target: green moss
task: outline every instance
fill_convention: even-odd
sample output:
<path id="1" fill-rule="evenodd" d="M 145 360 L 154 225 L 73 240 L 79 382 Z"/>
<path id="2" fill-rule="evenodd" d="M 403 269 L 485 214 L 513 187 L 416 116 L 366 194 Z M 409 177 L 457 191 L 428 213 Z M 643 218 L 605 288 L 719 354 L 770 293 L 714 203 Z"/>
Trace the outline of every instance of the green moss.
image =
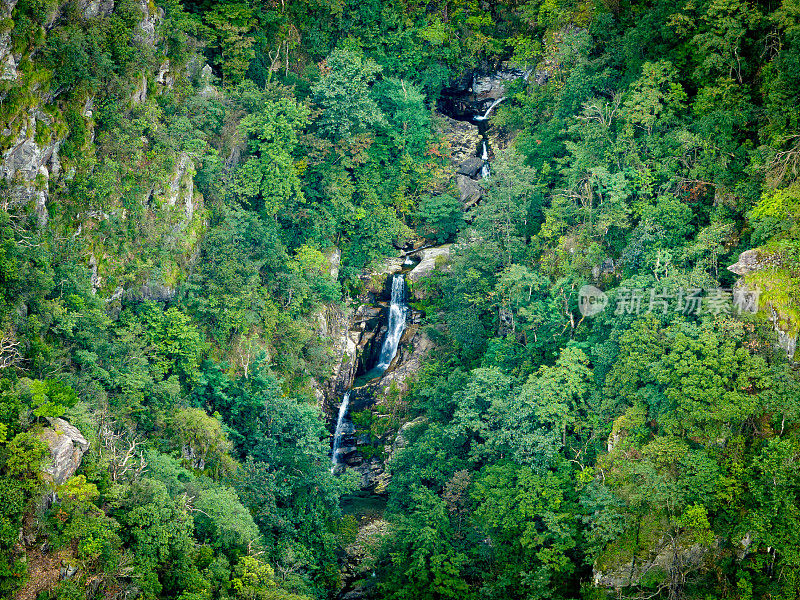
<path id="1" fill-rule="evenodd" d="M 61 119 L 59 119 L 54 122 L 53 129 L 54 135 L 56 140 L 62 140 L 66 138 L 69 133 L 69 129 L 65 122 Z"/>
<path id="2" fill-rule="evenodd" d="M 644 553 L 648 553 L 655 548 L 663 534 L 665 523 L 664 515 L 660 513 L 650 513 L 642 516 L 638 523 L 634 519 L 622 535 L 608 545 L 605 550 L 597 559 L 597 568 L 601 571 L 612 571 L 629 564 L 635 556 L 641 557 Z"/>
<path id="3" fill-rule="evenodd" d="M 385 287 L 388 274 L 384 273 L 377 273 L 372 276 L 368 285 L 369 290 L 375 293 L 380 293 Z"/>
<path id="4" fill-rule="evenodd" d="M 50 143 L 52 134 L 50 127 L 43 121 L 37 119 L 36 123 L 35 142 L 40 146 L 44 146 Z"/>
<path id="5" fill-rule="evenodd" d="M 769 307 L 774 309 L 778 315 L 780 328 L 792 335 L 796 335 L 800 330 L 800 277 L 793 270 L 785 268 L 775 268 L 753 273 L 745 277 L 749 288 L 760 290 L 759 303 L 760 312 Z M 767 314 L 768 318 L 772 316 Z"/>

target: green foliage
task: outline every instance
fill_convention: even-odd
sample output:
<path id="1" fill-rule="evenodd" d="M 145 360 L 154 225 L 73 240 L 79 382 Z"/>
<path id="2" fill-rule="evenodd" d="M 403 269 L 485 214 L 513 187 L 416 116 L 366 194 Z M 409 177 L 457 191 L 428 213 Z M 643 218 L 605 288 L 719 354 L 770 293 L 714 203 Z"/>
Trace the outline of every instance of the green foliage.
<path id="1" fill-rule="evenodd" d="M 186 408 L 176 410 L 173 419 L 173 427 L 186 460 L 186 466 L 205 471 L 218 478 L 232 471 L 234 467 L 228 452 L 233 448 L 227 437 L 220 422 L 215 418 L 206 414 L 204 410 L 199 408 Z"/>
<path id="2" fill-rule="evenodd" d="M 308 124 L 309 110 L 292 99 L 284 99 L 277 102 L 266 103 L 261 111 L 246 116 L 240 124 L 243 134 L 250 137 L 253 156 L 238 169 L 233 185 L 234 191 L 253 206 L 263 210 L 265 215 L 272 217 L 279 213 L 296 210 L 297 205 L 304 201 L 295 156 L 298 132 Z"/>
<path id="3" fill-rule="evenodd" d="M 259 537 L 258 529 L 250 513 L 240 502 L 234 490 L 226 487 L 219 487 L 201 491 L 195 505 L 196 514 L 195 519 L 198 535 L 203 539 L 208 539 L 212 547 L 221 549 L 232 555 L 241 554 L 252 551 L 253 545 L 258 543 Z"/>
<path id="4" fill-rule="evenodd" d="M 331 476 L 327 430 L 314 397 L 338 359 L 320 334 L 320 315 L 332 326 L 344 291 L 361 292 L 361 269 L 420 242 L 452 242 L 448 267 L 415 284 L 423 330 L 434 343 L 407 394 L 393 387 L 376 410 L 353 414 L 359 435 L 370 434 L 363 458 L 384 460 L 390 474 L 386 534 L 375 562 L 378 595 L 389 598 L 595 598 L 607 593 L 589 582 L 591 568 L 630 578 L 620 597 L 797 598 L 800 573 L 797 374 L 773 352 L 773 322 L 790 336 L 798 330 L 798 104 L 800 100 L 800 10 L 793 0 L 775 7 L 736 0 L 612 4 L 551 0 L 522 3 L 236 2 L 91 3 L 20 0 L 0 28 L 10 36 L 0 107 L 7 167 L 32 154 L 19 135 L 35 143 L 48 171 L 5 178 L 0 195 L 0 597 L 13 597 L 27 576 L 25 556 L 45 542 L 79 573 L 43 595 L 53 598 L 130 597 L 183 600 L 332 597 L 341 591 L 342 546 L 356 539 L 356 522 L 341 517 L 340 497 L 354 487 L 354 476 Z M 431 111 L 443 90 L 509 58 L 530 76 L 505 83 L 505 100 L 491 115 L 494 157 L 482 200 L 468 211 L 447 191 L 447 151 L 432 130 Z M 734 286 L 726 266 L 754 246 L 764 267 L 746 276 L 746 285 L 761 289 L 762 315 L 612 311 L 627 289 L 661 292 Z M 91 448 L 49 509 L 43 509 L 41 475 L 48 453 L 38 434 L 55 417 L 67 418 L 91 440 Z M 588 283 L 607 292 L 611 304 L 597 316 L 581 315 L 577 292 Z M 48 199 L 33 212 L 26 177 Z"/>
<path id="5" fill-rule="evenodd" d="M 648 135 L 652 134 L 654 125 L 658 123 L 667 126 L 685 109 L 685 103 L 687 96 L 678 80 L 678 73 L 674 66 L 666 60 L 655 63 L 646 62 L 642 67 L 642 76 L 629 87 L 629 96 L 624 103 L 624 108 L 626 120 L 633 125 L 644 129 Z"/>
<path id="6" fill-rule="evenodd" d="M 450 526 L 445 503 L 428 489 L 415 489 L 411 496 L 415 506 L 414 511 L 400 520 L 395 534 L 398 542 L 390 555 L 393 567 L 381 589 L 387 597 L 395 599 L 418 598 L 428 599 L 461 597 L 468 588 L 460 573 L 465 566 L 465 556 L 455 551 L 448 539 Z"/>
<path id="7" fill-rule="evenodd" d="M 336 140 L 348 140 L 386 122 L 385 117 L 370 94 L 369 86 L 381 69 L 375 62 L 364 57 L 356 51 L 338 47 L 326 60 L 322 78 L 312 89 L 314 100 L 324 112 L 317 122 L 322 133 Z"/>
<path id="8" fill-rule="evenodd" d="M 217 3 L 210 11 L 205 14 L 205 20 L 210 28 L 220 56 L 218 63 L 222 72 L 223 84 L 237 84 L 242 81 L 243 77 L 255 55 L 253 49 L 254 39 L 250 34 L 255 22 L 253 10 L 246 3 L 234 2 Z"/>
<path id="9" fill-rule="evenodd" d="M 552 598 L 552 590 L 559 588 L 558 581 L 568 577 L 573 568 L 568 552 L 575 545 L 574 534 L 570 529 L 571 512 L 564 498 L 564 481 L 551 472 L 542 477 L 526 467 L 517 467 L 500 462 L 483 470 L 476 480 L 471 495 L 476 504 L 475 519 L 477 526 L 489 535 L 495 549 L 491 558 L 496 563 L 497 579 L 488 584 L 493 594 L 524 592 L 530 598 Z"/>
<path id="10" fill-rule="evenodd" d="M 431 237 L 438 243 L 443 243 L 453 238 L 463 226 L 464 219 L 461 202 L 449 193 L 435 196 L 423 197 L 420 201 L 417 216 L 420 221 L 419 233 L 427 237 Z"/>

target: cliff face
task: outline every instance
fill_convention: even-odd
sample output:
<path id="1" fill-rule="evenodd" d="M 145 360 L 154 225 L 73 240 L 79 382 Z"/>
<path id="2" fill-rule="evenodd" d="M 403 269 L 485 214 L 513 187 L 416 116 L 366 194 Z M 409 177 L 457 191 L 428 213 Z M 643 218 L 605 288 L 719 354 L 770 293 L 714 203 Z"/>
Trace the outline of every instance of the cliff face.
<path id="1" fill-rule="evenodd" d="M 776 347 L 785 352 L 790 361 L 795 355 L 800 325 L 800 300 L 797 289 L 797 280 L 785 267 L 784 262 L 778 253 L 756 248 L 743 252 L 736 262 L 727 269 L 743 278 L 737 282 L 737 289 L 743 291 L 748 290 L 757 294 L 758 300 L 758 309 L 772 325 L 776 334 Z"/>
<path id="2" fill-rule="evenodd" d="M 360 474 L 362 490 L 383 494 L 389 481 L 385 466 L 397 449 L 405 445 L 402 433 L 410 425 L 405 398 L 417 374 L 423 367 L 434 345 L 422 327 L 424 313 L 409 307 L 406 323 L 395 355 L 385 372 L 377 378 L 369 379 L 370 369 L 376 364 L 388 330 L 389 298 L 389 275 L 404 270 L 406 281 L 416 284 L 440 269 L 447 269 L 450 245 L 409 252 L 410 264 L 402 258 L 390 258 L 362 275 L 366 290 L 359 300 L 360 304 L 350 309 L 327 308 L 320 322 L 325 324 L 326 335 L 330 337 L 334 354 L 334 364 L 329 378 L 324 386 L 324 406 L 330 432 L 335 430 L 339 406 L 345 392 L 349 391 L 349 411 L 343 426 L 339 456 L 342 463 Z"/>
<path id="3" fill-rule="evenodd" d="M 0 175 L 4 183 L 0 196 L 0 205 L 7 210 L 30 215 L 41 229 L 54 219 L 53 228 L 81 242 L 93 290 L 109 297 L 128 292 L 145 297 L 158 287 L 157 295 L 170 297 L 195 253 L 206 217 L 202 196 L 193 185 L 199 153 L 176 146 L 171 118 L 161 107 L 164 99 L 199 97 L 202 85 L 197 56 L 176 57 L 161 32 L 169 25 L 162 10 L 145 1 L 116 3 L 112 0 L 90 0 L 77 3 L 50 3 L 42 14 L 14 2 L 0 2 Z M 103 49 L 113 43 L 126 58 L 118 59 L 112 54 L 90 57 L 96 43 Z M 112 60 L 125 61 L 122 73 L 96 71 Z M 157 274 L 146 255 L 158 252 L 166 256 Z M 108 238 L 125 238 L 113 249 Z M 176 94 L 176 81 L 185 87 Z"/>

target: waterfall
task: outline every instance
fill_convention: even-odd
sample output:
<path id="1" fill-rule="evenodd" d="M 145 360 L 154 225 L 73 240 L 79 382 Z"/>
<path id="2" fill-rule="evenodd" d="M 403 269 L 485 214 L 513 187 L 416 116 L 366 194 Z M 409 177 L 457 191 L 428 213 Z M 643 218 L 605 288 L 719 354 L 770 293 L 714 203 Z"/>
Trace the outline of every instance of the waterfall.
<path id="1" fill-rule="evenodd" d="M 331 472 L 333 473 L 339 463 L 338 462 L 338 452 L 342 442 L 344 419 L 346 416 L 348 410 L 351 391 L 349 389 L 344 395 L 339 408 L 337 422 L 333 439 L 332 454 L 331 456 L 332 464 Z"/>
<path id="2" fill-rule="evenodd" d="M 484 162 L 481 168 L 481 177 L 484 179 L 490 175 L 490 168 L 488 162 L 488 150 L 487 141 L 484 139 L 482 142 L 482 153 L 481 158 Z"/>
<path id="3" fill-rule="evenodd" d="M 408 310 L 406 302 L 406 283 L 403 274 L 395 274 L 392 279 L 387 334 L 380 351 L 378 362 L 368 374 L 377 377 L 383 374 L 390 364 L 396 354 L 400 340 L 405 329 Z M 339 452 L 346 427 L 345 421 L 350 403 L 351 389 L 344 393 L 339 409 L 333 440 L 331 459 L 332 464 L 331 473 L 335 472 L 339 462 Z"/>
<path id="4" fill-rule="evenodd" d="M 373 370 L 381 373 L 387 369 L 396 354 L 400 339 L 405 329 L 407 312 L 408 308 L 406 304 L 406 288 L 405 279 L 402 274 L 395 274 L 392 280 L 390 305 L 389 309 L 388 330 L 380 352 L 378 363 Z"/>
<path id="5" fill-rule="evenodd" d="M 500 103 L 505 100 L 505 96 L 495 100 L 489 107 L 484 114 L 485 115 L 475 117 L 474 120 L 479 121 L 483 121 L 487 119 L 491 111 Z"/>

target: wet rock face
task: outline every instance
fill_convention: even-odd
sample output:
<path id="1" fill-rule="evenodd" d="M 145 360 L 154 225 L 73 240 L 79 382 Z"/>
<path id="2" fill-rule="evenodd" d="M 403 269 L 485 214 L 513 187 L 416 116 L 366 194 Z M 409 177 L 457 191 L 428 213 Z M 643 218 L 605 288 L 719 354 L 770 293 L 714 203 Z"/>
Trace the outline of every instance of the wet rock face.
<path id="1" fill-rule="evenodd" d="M 462 78 L 443 90 L 438 106 L 439 111 L 456 119 L 470 120 L 483 115 L 494 102 L 504 96 L 506 88 L 510 82 L 526 76 L 524 72 L 518 69 L 501 67 L 499 70 L 488 73 L 475 72 L 469 73 Z"/>
<path id="2" fill-rule="evenodd" d="M 56 485 L 62 485 L 74 474 L 80 465 L 82 457 L 91 446 L 77 428 L 61 418 L 49 419 L 51 427 L 44 429 L 38 436 L 47 444 L 51 457 L 51 463 L 43 470 Z"/>
<path id="3" fill-rule="evenodd" d="M 440 114 L 437 121 L 440 135 L 447 141 L 449 157 L 455 177 L 461 200 L 467 209 L 479 201 L 482 196 L 482 190 L 478 182 L 484 162 L 478 155 L 483 142 L 483 137 L 478 127 L 466 121 L 459 121 Z"/>
<path id="4" fill-rule="evenodd" d="M 476 156 L 482 140 L 482 136 L 477 126 L 468 122 L 457 120 L 443 114 L 437 114 L 436 123 L 438 132 L 447 141 L 449 154 L 448 158 L 456 169 L 467 159 Z"/>
<path id="5" fill-rule="evenodd" d="M 342 425 L 340 443 L 337 455 L 341 464 L 357 472 L 360 477 L 360 489 L 384 494 L 390 478 L 385 468 L 384 458 L 390 457 L 397 448 L 404 445 L 401 435 L 396 436 L 391 433 L 378 440 L 372 440 L 368 434 L 357 430 L 352 420 L 352 415 L 367 410 L 371 410 L 378 419 L 386 414 L 386 402 L 392 388 L 401 393 L 407 392 L 414 374 L 421 368 L 427 353 L 434 345 L 419 328 L 420 313 L 412 311 L 395 357 L 382 377 L 350 390 L 349 411 Z M 374 365 L 386 332 L 386 317 L 383 313 L 386 309 L 365 304 L 360 306 L 354 314 L 348 337 L 356 348 L 356 361 L 350 362 L 345 359 L 340 367 L 340 376 L 333 389 L 329 388 L 326 410 L 329 430 L 334 431 L 339 404 L 345 391 L 351 387 L 356 377 L 365 373 Z M 380 456 L 374 455 L 376 446 L 383 450 Z M 362 451 L 366 446 L 370 447 L 368 452 Z"/>
<path id="6" fill-rule="evenodd" d="M 407 328 L 399 346 L 398 353 L 383 377 L 363 387 L 351 390 L 349 415 L 344 425 L 341 444 L 338 455 L 341 463 L 357 472 L 360 477 L 360 488 L 379 494 L 385 494 L 391 475 L 386 471 L 385 462 L 393 456 L 395 452 L 406 445 L 406 435 L 411 428 L 424 420 L 420 418 L 402 425 L 396 434 L 390 433 L 378 440 L 371 440 L 368 434 L 359 434 L 350 417 L 354 413 L 369 410 L 379 419 L 387 413 L 386 400 L 394 393 L 404 394 L 409 390 L 413 377 L 421 368 L 429 352 L 433 347 L 433 343 L 420 329 L 418 324 L 411 323 Z M 375 445 L 382 450 L 380 457 L 372 455 Z M 365 446 L 373 447 L 369 453 L 360 451 Z"/>

